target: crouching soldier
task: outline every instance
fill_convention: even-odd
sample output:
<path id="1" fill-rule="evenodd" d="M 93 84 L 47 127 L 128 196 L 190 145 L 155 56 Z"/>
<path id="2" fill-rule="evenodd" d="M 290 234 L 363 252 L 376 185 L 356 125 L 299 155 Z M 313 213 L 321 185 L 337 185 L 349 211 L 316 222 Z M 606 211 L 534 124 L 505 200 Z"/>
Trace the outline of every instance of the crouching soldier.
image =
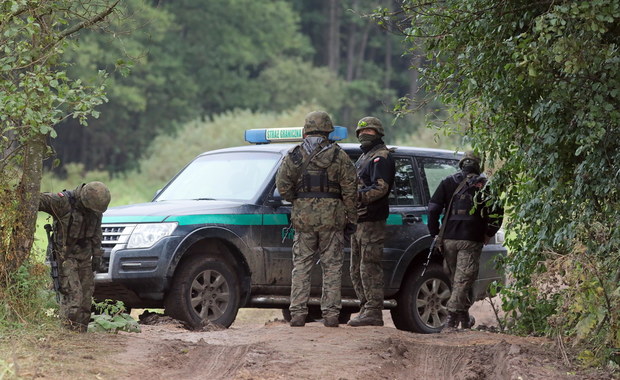
<path id="1" fill-rule="evenodd" d="M 94 270 L 100 266 L 103 252 L 101 248 L 102 233 L 101 228 L 102 213 L 107 209 L 111 196 L 108 188 L 102 182 L 91 182 L 79 186 L 74 190 L 55 193 L 44 193 L 40 194 L 39 210 L 50 214 L 53 218 L 52 234 L 50 240 L 51 251 L 58 269 L 58 277 L 55 281 L 60 303 L 60 315 L 66 328 L 85 333 L 90 320 L 92 296 L 94 291 Z"/>

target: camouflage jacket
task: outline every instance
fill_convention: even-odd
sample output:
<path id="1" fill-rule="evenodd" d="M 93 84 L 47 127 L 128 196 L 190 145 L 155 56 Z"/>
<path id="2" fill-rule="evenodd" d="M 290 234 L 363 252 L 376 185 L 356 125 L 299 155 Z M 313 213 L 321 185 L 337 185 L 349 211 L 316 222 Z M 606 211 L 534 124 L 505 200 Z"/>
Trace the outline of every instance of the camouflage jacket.
<path id="1" fill-rule="evenodd" d="M 356 200 L 357 194 L 355 169 L 350 158 L 338 145 L 320 137 L 311 136 L 304 139 L 303 143 L 298 145 L 289 151 L 283 160 L 276 177 L 276 186 L 284 199 L 293 203 L 291 218 L 294 229 L 305 232 L 343 229 L 347 222 L 353 223 L 357 222 Z M 337 188 L 341 196 L 324 198 L 318 197 L 298 197 L 298 190 L 301 184 L 305 164 L 307 173 L 325 171 L 333 189 Z"/>
<path id="2" fill-rule="evenodd" d="M 80 191 L 82 185 L 72 191 L 64 191 L 57 193 L 44 193 L 40 194 L 39 210 L 50 214 L 53 218 L 53 237 L 61 260 L 68 258 L 75 258 L 79 260 L 87 260 L 94 256 L 100 256 L 104 253 L 101 247 L 102 236 L 101 225 L 102 214 L 87 209 L 82 206 L 80 200 Z"/>

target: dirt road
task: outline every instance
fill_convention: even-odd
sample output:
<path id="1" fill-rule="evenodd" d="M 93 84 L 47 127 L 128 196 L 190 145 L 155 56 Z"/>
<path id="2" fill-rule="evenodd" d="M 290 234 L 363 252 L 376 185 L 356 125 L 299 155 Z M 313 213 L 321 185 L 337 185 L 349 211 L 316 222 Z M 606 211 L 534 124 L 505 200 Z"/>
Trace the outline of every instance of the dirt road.
<path id="1" fill-rule="evenodd" d="M 482 331 L 472 331 L 443 334 L 423 335 L 400 331 L 394 328 L 386 311 L 385 318 L 388 323 L 383 327 L 352 327 L 326 328 L 319 322 L 308 323 L 304 328 L 291 328 L 282 320 L 278 310 L 242 310 L 236 322 L 228 329 L 213 329 L 205 331 L 189 331 L 176 321 L 164 318 L 149 325 L 142 325 L 142 332 L 113 334 L 100 333 L 68 334 L 63 342 L 35 342 L 34 357 L 19 355 L 14 357 L 17 378 L 76 379 L 88 378 L 103 379 L 141 379 L 148 380 L 171 379 L 330 379 L 338 380 L 352 379 L 602 379 L 611 377 L 600 372 L 577 371 L 563 362 L 559 350 L 547 339 L 518 337 Z"/>
<path id="2" fill-rule="evenodd" d="M 302 328 L 292 328 L 278 317 L 278 311 L 255 310 L 242 313 L 237 321 L 229 330 L 191 332 L 174 323 L 144 326 L 142 334 L 122 334 L 124 348 L 110 358 L 123 369 L 117 378 L 166 379 L 175 378 L 188 379 L 367 379 L 595 379 L 604 377 L 601 373 L 576 372 L 563 363 L 559 352 L 549 340 L 538 338 L 525 338 L 480 331 L 471 331 L 446 334 L 422 335 L 396 330 L 391 323 L 389 312 L 385 311 L 386 327 L 353 327 L 326 328 L 319 322 L 311 323 Z M 484 319 L 489 316 L 480 310 L 477 318 Z"/>

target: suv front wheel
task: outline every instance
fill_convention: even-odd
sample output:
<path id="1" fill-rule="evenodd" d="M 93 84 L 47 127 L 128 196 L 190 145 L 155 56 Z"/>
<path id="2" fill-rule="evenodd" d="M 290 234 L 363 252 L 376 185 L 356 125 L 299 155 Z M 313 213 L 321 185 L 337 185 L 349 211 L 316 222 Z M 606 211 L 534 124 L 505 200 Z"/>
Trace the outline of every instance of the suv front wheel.
<path id="1" fill-rule="evenodd" d="M 440 331 L 447 316 L 447 303 L 450 297 L 451 291 L 448 278 L 439 264 L 430 264 L 422 277 L 423 268 L 417 268 L 406 279 L 397 299 L 397 307 L 390 310 L 395 325 L 398 329 L 422 333 L 435 333 Z"/>
<path id="2" fill-rule="evenodd" d="M 205 318 L 214 323 L 228 327 L 232 324 L 236 317 L 240 302 L 239 281 L 227 263 L 203 256 L 195 256 L 184 262 L 175 274 L 172 287 L 165 299 L 165 312 L 173 318 L 188 322 L 193 326 L 199 326 Z"/>

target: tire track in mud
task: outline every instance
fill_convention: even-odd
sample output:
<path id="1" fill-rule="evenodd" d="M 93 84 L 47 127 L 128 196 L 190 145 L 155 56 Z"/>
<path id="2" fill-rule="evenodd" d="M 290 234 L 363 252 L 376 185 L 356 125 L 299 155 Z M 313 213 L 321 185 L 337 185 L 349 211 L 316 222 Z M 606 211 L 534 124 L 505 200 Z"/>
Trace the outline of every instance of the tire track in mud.
<path id="1" fill-rule="evenodd" d="M 318 323 L 311 323 L 302 328 L 292 328 L 282 322 L 210 332 L 192 332 L 173 326 L 147 326 L 141 334 L 123 334 L 125 347 L 111 359 L 119 362 L 119 379 L 141 379 L 154 380 L 174 378 L 187 379 L 233 379 L 250 380 L 273 379 L 323 379 L 327 380 L 388 379 L 448 379 L 453 380 L 494 379 L 603 379 L 600 373 L 589 374 L 564 366 L 552 342 L 543 338 L 528 338 L 477 331 L 424 335 L 406 332 L 387 327 L 353 327 L 327 328 Z"/>
<path id="2" fill-rule="evenodd" d="M 236 374 L 240 368 L 248 365 L 248 357 L 250 363 L 256 360 L 251 357 L 261 356 L 262 350 L 255 345 L 237 345 L 231 346 L 210 344 L 201 339 L 196 342 L 188 342 L 181 340 L 167 340 L 159 343 L 136 336 L 128 339 L 124 354 L 127 354 L 121 359 L 127 372 L 123 374 L 118 378 L 139 378 L 152 380 L 176 378 L 189 379 L 207 378 L 212 379 L 229 379 L 236 378 Z"/>

